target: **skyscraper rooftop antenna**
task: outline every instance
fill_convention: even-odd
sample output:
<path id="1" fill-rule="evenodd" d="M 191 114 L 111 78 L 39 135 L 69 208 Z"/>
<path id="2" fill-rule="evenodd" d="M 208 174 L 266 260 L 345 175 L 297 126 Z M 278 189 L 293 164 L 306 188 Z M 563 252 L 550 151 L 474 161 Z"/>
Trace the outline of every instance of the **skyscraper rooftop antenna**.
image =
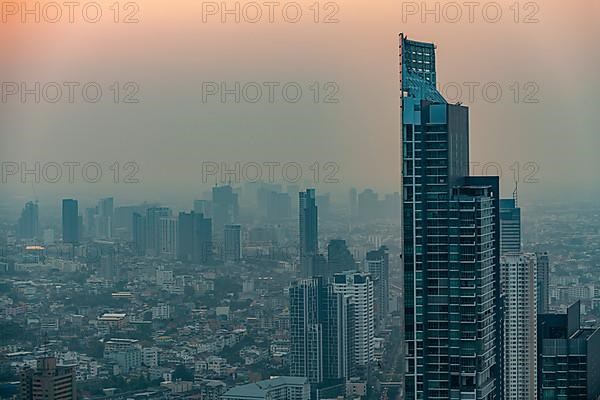
<path id="1" fill-rule="evenodd" d="M 518 207 L 518 180 L 516 180 L 515 183 L 515 188 L 513 192 L 513 198 L 515 203 L 515 207 Z"/>

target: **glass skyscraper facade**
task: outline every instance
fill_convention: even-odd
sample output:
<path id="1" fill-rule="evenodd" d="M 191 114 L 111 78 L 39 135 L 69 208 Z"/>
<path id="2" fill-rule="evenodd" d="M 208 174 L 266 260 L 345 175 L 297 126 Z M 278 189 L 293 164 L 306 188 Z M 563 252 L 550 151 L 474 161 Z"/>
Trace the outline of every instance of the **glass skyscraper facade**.
<path id="1" fill-rule="evenodd" d="M 600 328 L 586 328 L 581 326 L 581 303 L 579 301 L 569 307 L 566 314 L 539 314 L 538 319 L 538 387 L 539 399 L 544 400 L 570 399 L 581 400 L 592 400 L 600 397 L 600 336 Z"/>
<path id="2" fill-rule="evenodd" d="M 497 177 L 469 177 L 469 118 L 467 106 L 449 104 L 436 89 L 435 45 L 408 40 L 401 34 L 400 43 L 402 145 L 404 284 L 405 337 L 407 353 L 406 399 L 500 399 L 502 383 L 501 372 L 501 317 L 499 277 L 499 181 Z"/>
<path id="3" fill-rule="evenodd" d="M 63 242 L 73 244 L 79 243 L 80 238 L 79 233 L 79 224 L 78 205 L 78 201 L 73 199 L 64 199 L 62 203 L 62 222 L 63 238 Z"/>
<path id="4" fill-rule="evenodd" d="M 316 275 L 318 271 L 318 216 L 315 189 L 308 189 L 304 192 L 299 192 L 299 243 L 300 261 L 301 275 L 305 278 L 310 278 Z"/>
<path id="5" fill-rule="evenodd" d="M 502 255 L 510 253 L 519 253 L 521 250 L 521 211 L 514 199 L 502 199 L 500 202 L 500 223 L 501 239 L 500 243 Z"/>
<path id="6" fill-rule="evenodd" d="M 353 352 L 352 333 L 353 335 L 352 308 L 349 298 L 335 291 L 333 286 L 324 282 L 321 277 L 297 281 L 289 288 L 290 330 L 290 376 L 307 377 L 314 389 L 338 385 L 345 382 L 351 371 Z"/>

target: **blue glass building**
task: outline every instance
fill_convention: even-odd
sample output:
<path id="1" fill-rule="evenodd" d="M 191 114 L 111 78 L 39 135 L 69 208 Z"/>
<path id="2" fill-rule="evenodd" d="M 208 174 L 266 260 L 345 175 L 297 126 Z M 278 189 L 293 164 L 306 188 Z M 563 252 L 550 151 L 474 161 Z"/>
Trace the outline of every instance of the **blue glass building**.
<path id="1" fill-rule="evenodd" d="M 79 243 L 80 238 L 79 233 L 79 224 L 78 205 L 78 201 L 73 199 L 64 199 L 62 203 L 62 224 L 63 242 L 73 244 Z"/>
<path id="2" fill-rule="evenodd" d="M 521 211 L 519 207 L 517 207 L 516 200 L 512 199 L 502 199 L 500 202 L 500 219 L 501 225 L 500 229 L 501 233 L 501 254 L 516 253 L 521 252 Z"/>
<path id="3" fill-rule="evenodd" d="M 404 305 L 406 353 L 405 389 L 406 399 L 500 399 L 502 385 L 500 273 L 499 252 L 499 179 L 495 177 L 469 177 L 469 109 L 459 104 L 449 104 L 437 90 L 435 44 L 411 41 L 400 35 L 402 145 L 404 284 Z"/>

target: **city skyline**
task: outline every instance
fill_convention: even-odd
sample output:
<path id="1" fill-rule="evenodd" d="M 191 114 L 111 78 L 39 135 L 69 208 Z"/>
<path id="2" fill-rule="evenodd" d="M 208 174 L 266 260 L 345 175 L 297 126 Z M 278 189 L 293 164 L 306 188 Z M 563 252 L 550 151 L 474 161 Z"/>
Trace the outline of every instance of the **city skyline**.
<path id="1" fill-rule="evenodd" d="M 548 0 L 542 3 L 398 1 L 196 2 L 139 2 L 42 3 L 28 1 L 3 3 L 0 8 L 0 51 L 4 54 L 0 148 L 0 398 L 10 400 L 178 400 L 513 400 L 600 399 L 600 203 L 598 115 L 594 108 L 600 52 L 595 51 L 600 4 Z"/>
<path id="2" fill-rule="evenodd" d="M 501 165 L 503 197 L 510 197 L 514 174 L 510 167 L 519 162 L 522 203 L 597 196 L 599 164 L 592 150 L 598 147 L 597 114 L 593 110 L 594 96 L 589 83 L 599 60 L 591 48 L 598 29 L 592 17 L 599 5 L 579 0 L 564 8 L 561 1 L 547 0 L 534 16 L 540 22 L 514 24 L 514 12 L 503 3 L 503 19 L 497 24 L 488 23 L 477 12 L 474 23 L 467 21 L 467 9 L 458 23 L 436 22 L 433 14 L 423 24 L 421 12 L 410 14 L 397 2 L 387 0 L 372 6 L 359 2 L 340 5 L 337 24 L 289 24 L 278 20 L 275 24 L 221 23 L 218 15 L 202 24 L 201 6 L 187 0 L 180 5 L 192 11 L 182 16 L 181 9 L 152 1 L 141 7 L 138 24 L 111 24 L 104 20 L 98 24 L 20 24 L 17 15 L 0 27 L 5 40 L 0 46 L 10 57 L 5 82 L 98 81 L 109 99 L 111 83 L 135 81 L 139 86 L 139 104 L 84 103 L 32 104 L 6 100 L 0 160 L 21 163 L 74 162 L 100 162 L 106 178 L 94 185 L 79 180 L 76 186 L 62 182 L 37 186 L 39 199 L 111 194 L 132 202 L 161 197 L 161 186 L 180 203 L 202 184 L 196 173 L 204 162 L 299 162 L 306 177 L 311 175 L 307 168 L 315 162 L 336 162 L 342 193 L 353 186 L 392 192 L 399 189 L 397 121 L 396 35 L 401 30 L 418 39 L 436 42 L 445 61 L 439 72 L 440 83 L 459 83 L 465 97 L 469 90 L 463 82 L 498 83 L 504 92 L 503 100 L 495 104 L 484 101 L 478 89 L 476 102 L 462 101 L 475 111 L 472 123 L 472 162 Z M 340 104 L 240 104 L 202 103 L 202 81 L 232 82 L 299 81 L 307 94 L 313 82 L 337 82 Z M 137 162 L 139 183 L 133 187 L 112 185 L 111 164 Z M 34 199 L 30 183 L 23 185 L 12 180 L 2 188 L 8 199 Z M 512 85 L 519 83 L 521 99 L 534 91 L 524 88 L 529 81 L 537 83 L 539 104 L 514 103 Z M 19 119 L 30 105 L 47 119 L 45 126 L 33 119 L 22 125 Z M 239 53 L 238 34 L 257 36 L 252 48 Z M 78 58 L 86 74 L 68 67 L 69 54 L 87 55 Z M 237 65 L 235 53 L 246 58 L 246 68 L 221 68 L 220 64 Z M 307 21 L 311 16 L 309 0 L 300 1 Z M 53 65 L 51 70 L 39 72 L 36 60 Z M 565 48 L 565 58 L 556 58 L 556 47 Z M 150 120 L 142 126 L 135 120 L 139 114 Z M 23 40 L 28 35 L 41 36 L 39 42 Z M 522 183 L 532 174 L 540 183 Z M 168 62 L 185 54 L 186 63 Z M 66 115 L 73 123 L 66 127 L 60 124 Z M 530 9 L 521 9 L 521 19 L 532 13 Z M 211 55 L 210 59 L 197 54 L 197 48 Z M 76 155 L 62 151 L 76 145 Z M 156 54 L 168 54 L 165 61 L 156 60 Z M 227 118 L 233 115 L 258 116 L 254 118 Z M 128 62 L 113 64 L 116 55 Z M 180 77 L 165 82 L 161 75 Z M 524 166 L 535 162 L 539 171 Z M 377 153 L 377 169 L 370 162 Z M 452 87 L 443 91 L 455 98 Z M 288 40 L 270 40 L 275 34 Z M 130 151 L 143 144 L 145 151 Z M 230 152 L 241 145 L 245 152 Z M 174 25 L 186 31 L 184 35 L 175 30 Z M 436 2 L 424 2 L 432 10 Z M 66 43 L 64 49 L 50 43 Z M 165 24 L 162 14 L 172 18 Z M 281 63 L 269 63 L 273 56 Z M 101 46 L 110 42 L 110 51 Z M 571 98 L 580 99 L 575 107 Z M 132 170 L 120 171 L 122 177 Z M 568 151 L 560 151 L 566 143 Z"/>

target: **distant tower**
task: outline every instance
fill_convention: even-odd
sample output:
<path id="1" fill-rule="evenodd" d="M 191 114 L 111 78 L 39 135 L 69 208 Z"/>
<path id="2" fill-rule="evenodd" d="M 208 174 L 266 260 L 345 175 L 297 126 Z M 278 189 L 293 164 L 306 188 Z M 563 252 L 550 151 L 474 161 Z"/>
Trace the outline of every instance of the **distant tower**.
<path id="1" fill-rule="evenodd" d="M 160 232 L 160 219 L 171 216 L 171 210 L 166 207 L 153 207 L 147 209 L 146 222 L 146 250 L 148 255 L 157 257 L 160 253 L 160 243 L 161 239 Z"/>
<path id="2" fill-rule="evenodd" d="M 230 185 L 223 186 L 215 186 L 212 190 L 212 210 L 213 232 L 216 238 L 222 239 L 225 225 L 239 222 L 239 201 L 238 196 Z"/>
<path id="3" fill-rule="evenodd" d="M 350 328 L 350 310 L 349 299 L 342 294 L 334 291 L 332 285 L 326 284 L 321 277 L 297 281 L 289 288 L 290 326 L 290 375 L 308 378 L 313 387 L 328 382 L 337 382 L 343 384 L 348 377 L 351 366 L 352 350 L 349 340 Z"/>
<path id="4" fill-rule="evenodd" d="M 146 253 L 146 236 L 147 230 L 146 223 L 146 217 L 138 213 L 133 213 L 132 218 L 132 236 L 134 247 L 134 251 L 135 255 L 140 256 L 144 256 Z"/>
<path id="5" fill-rule="evenodd" d="M 242 260 L 242 238 L 241 225 L 237 224 L 226 224 L 224 231 L 224 257 L 225 261 L 232 261 L 234 262 Z"/>
<path id="6" fill-rule="evenodd" d="M 372 220 L 378 218 L 381 214 L 382 211 L 379 206 L 379 196 L 376 192 L 371 189 L 366 189 L 358 195 L 358 216 L 361 220 L 366 221 Z"/>
<path id="7" fill-rule="evenodd" d="M 306 278 L 310 278 L 314 276 L 318 273 L 317 269 L 318 261 L 318 214 L 315 189 L 308 189 L 304 192 L 299 192 L 299 245 L 301 276 Z"/>
<path id="8" fill-rule="evenodd" d="M 504 400 L 522 400 L 537 399 L 537 283 L 536 277 L 537 273 L 536 258 L 534 254 L 510 253 L 501 256 L 501 284 L 504 301 L 504 346 Z"/>
<path id="9" fill-rule="evenodd" d="M 160 256 L 170 259 L 175 259 L 177 254 L 177 242 L 178 230 L 177 226 L 178 222 L 177 218 L 173 217 L 162 217 L 159 221 L 160 231 L 159 229 L 160 237 L 159 235 Z"/>
<path id="10" fill-rule="evenodd" d="M 375 333 L 374 310 L 374 289 L 372 280 L 370 274 L 358 272 L 347 272 L 345 273 L 335 274 L 333 278 L 333 284 L 334 292 L 342 294 L 349 299 L 352 306 L 353 334 L 352 342 L 354 345 L 354 364 L 360 366 L 366 366 L 374 360 L 374 341 Z"/>
<path id="11" fill-rule="evenodd" d="M 62 222 L 63 238 L 63 242 L 73 244 L 79 243 L 80 238 L 79 233 L 79 224 L 78 205 L 78 201 L 73 199 L 64 199 L 62 203 Z"/>
<path id="12" fill-rule="evenodd" d="M 27 202 L 22 210 L 21 215 L 18 221 L 17 230 L 17 237 L 20 239 L 33 239 L 37 237 L 39 233 L 39 210 L 37 202 Z"/>
<path id="13" fill-rule="evenodd" d="M 209 263 L 212 259 L 213 242 L 212 239 L 212 220 L 201 213 L 191 212 L 189 213 L 179 212 L 178 233 L 178 244 L 177 258 L 181 261 L 199 265 Z"/>
<path id="14" fill-rule="evenodd" d="M 542 314 L 549 313 L 550 309 L 549 284 L 550 280 L 549 274 L 550 270 L 550 264 L 549 255 L 546 251 L 542 253 L 536 253 L 537 261 L 537 294 L 538 314 Z"/>
<path id="15" fill-rule="evenodd" d="M 352 187 L 349 191 L 349 214 L 351 219 L 352 219 L 356 218 L 358 211 L 358 196 L 357 189 Z"/>
<path id="16" fill-rule="evenodd" d="M 516 196 L 512 199 L 500 199 L 500 229 L 501 237 L 500 241 L 501 249 L 501 254 L 514 253 L 519 253 L 521 250 L 521 210 L 517 206 Z"/>
<path id="17" fill-rule="evenodd" d="M 100 200 L 97 208 L 98 212 L 96 226 L 97 231 L 96 236 L 101 239 L 112 239 L 112 234 L 114 218 L 114 199 L 111 197 Z"/>
<path id="18" fill-rule="evenodd" d="M 385 327 L 385 320 L 389 311 L 389 253 L 387 247 L 383 246 L 377 250 L 369 251 L 366 257 L 367 270 L 371 275 L 374 281 L 374 300 L 376 320 L 378 328 L 380 329 Z"/>

